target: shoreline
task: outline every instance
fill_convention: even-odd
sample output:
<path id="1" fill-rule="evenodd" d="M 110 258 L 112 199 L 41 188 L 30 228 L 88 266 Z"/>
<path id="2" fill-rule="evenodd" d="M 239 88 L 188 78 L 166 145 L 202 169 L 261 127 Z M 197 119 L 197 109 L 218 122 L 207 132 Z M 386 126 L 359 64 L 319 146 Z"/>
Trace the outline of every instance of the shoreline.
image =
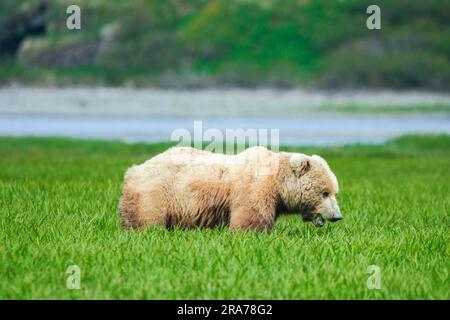
<path id="1" fill-rule="evenodd" d="M 345 114 L 367 114 L 371 116 L 378 114 L 432 114 L 445 115 L 450 113 L 450 94 L 439 94 L 430 92 L 382 91 L 328 91 L 295 89 L 291 90 L 266 89 L 192 90 L 187 91 L 151 89 L 117 88 L 100 87 L 96 88 L 80 87 L 58 88 L 10 87 L 0 87 L 0 115 L 44 115 L 77 116 L 164 117 L 250 117 L 266 116 L 273 117 L 285 117 Z"/>

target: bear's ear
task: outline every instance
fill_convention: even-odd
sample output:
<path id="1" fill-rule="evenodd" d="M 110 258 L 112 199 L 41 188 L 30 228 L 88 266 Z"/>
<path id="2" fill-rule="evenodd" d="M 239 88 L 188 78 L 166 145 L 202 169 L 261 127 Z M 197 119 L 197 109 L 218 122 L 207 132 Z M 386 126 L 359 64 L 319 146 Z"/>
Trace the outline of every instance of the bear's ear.
<path id="1" fill-rule="evenodd" d="M 309 170 L 311 166 L 310 160 L 308 156 L 299 154 L 295 154 L 290 157 L 290 165 L 295 174 L 299 177 L 309 171 Z"/>

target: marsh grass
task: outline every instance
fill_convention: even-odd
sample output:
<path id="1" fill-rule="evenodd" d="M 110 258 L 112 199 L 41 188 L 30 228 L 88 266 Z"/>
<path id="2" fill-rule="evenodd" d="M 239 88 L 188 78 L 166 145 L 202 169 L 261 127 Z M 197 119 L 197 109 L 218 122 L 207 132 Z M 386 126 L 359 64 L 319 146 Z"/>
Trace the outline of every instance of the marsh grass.
<path id="1" fill-rule="evenodd" d="M 394 114 L 417 113 L 422 114 L 427 113 L 450 114 L 450 104 L 446 103 L 427 103 L 423 104 L 417 104 L 395 105 L 383 105 L 367 106 L 356 104 L 334 105 L 326 105 L 318 107 L 316 111 L 323 112 L 355 113 L 362 114 L 360 113 L 390 114 Z"/>
<path id="2" fill-rule="evenodd" d="M 302 222 L 298 216 L 281 216 L 272 233 L 231 233 L 225 229 L 181 230 L 150 229 L 140 232 L 122 230 L 119 225 L 118 203 L 123 173 L 130 164 L 138 163 L 167 148 L 169 144 L 126 144 L 118 142 L 83 141 L 51 138 L 0 138 L 0 299 L 47 299 L 52 298 L 99 299 L 120 298 L 141 299 L 217 299 L 449 299 L 449 238 L 450 136 L 405 137 L 380 146 L 358 146 L 323 148 L 293 148 L 304 152 L 320 154 L 326 158 L 340 180 L 341 190 L 338 198 L 345 219 L 341 222 L 318 229 Z M 77 264 L 81 270 L 81 290 L 66 289 L 67 266 Z M 381 272 L 381 290 L 369 290 L 366 285 L 369 265 L 379 265 Z"/>

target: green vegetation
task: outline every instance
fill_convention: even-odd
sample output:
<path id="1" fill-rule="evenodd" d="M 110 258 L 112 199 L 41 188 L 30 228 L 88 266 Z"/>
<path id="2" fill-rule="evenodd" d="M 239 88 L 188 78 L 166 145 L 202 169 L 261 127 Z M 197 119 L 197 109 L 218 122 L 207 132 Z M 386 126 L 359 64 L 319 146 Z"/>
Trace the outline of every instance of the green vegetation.
<path id="1" fill-rule="evenodd" d="M 310 85 L 332 87 L 370 87 L 450 89 L 450 25 L 448 17 L 450 2 L 437 0 L 381 0 L 376 3 L 381 7 L 382 30 L 370 30 L 366 29 L 367 7 L 373 3 L 369 0 L 315 1 L 293 0 L 202 0 L 180 1 L 138 0 L 134 1 L 84 0 L 71 1 L 65 0 L 5 0 L 0 5 L 0 53 L 14 57 L 0 66 L 0 82 L 20 81 L 25 83 L 133 85 L 138 86 L 153 85 L 171 87 L 193 87 L 217 85 L 246 86 L 285 86 Z M 66 28 L 66 9 L 69 4 L 78 4 L 82 11 L 82 30 L 69 32 Z M 23 68 L 37 68 L 39 77 L 34 77 L 22 72 Z"/>
<path id="2" fill-rule="evenodd" d="M 124 170 L 132 164 L 138 163 L 167 148 L 170 144 L 126 144 L 118 142 L 83 141 L 52 138 L 0 138 L 0 298 L 63 298 L 148 298 L 152 299 L 193 298 L 340 299 L 449 299 L 449 274 L 450 250 L 449 241 L 450 135 L 404 137 L 379 146 L 360 145 L 324 148 L 289 148 L 309 153 L 319 153 L 327 159 L 340 180 L 341 189 L 339 200 L 345 220 L 319 229 L 302 222 L 298 216 L 281 217 L 272 233 L 231 233 L 225 229 L 170 231 L 160 228 L 141 231 L 125 231 L 120 228 L 117 206 Z M 81 290 L 66 289 L 67 267 L 73 263 L 81 267 Z M 366 272 L 369 265 L 380 265 L 382 290 L 369 290 L 365 284 L 369 276 Z"/>
<path id="3" fill-rule="evenodd" d="M 435 113 L 450 114 L 450 104 L 442 103 L 436 103 L 434 104 L 417 104 L 395 105 L 374 105 L 372 106 L 355 104 L 339 105 L 324 105 L 319 107 L 314 111 L 325 112 L 334 112 L 367 113 L 385 114 L 386 113 Z"/>

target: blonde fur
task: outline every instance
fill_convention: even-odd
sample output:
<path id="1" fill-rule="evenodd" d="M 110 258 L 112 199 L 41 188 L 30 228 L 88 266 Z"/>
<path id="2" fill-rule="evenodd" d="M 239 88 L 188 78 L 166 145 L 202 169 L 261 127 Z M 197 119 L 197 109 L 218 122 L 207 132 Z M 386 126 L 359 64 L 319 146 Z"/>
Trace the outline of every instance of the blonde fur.
<path id="1" fill-rule="evenodd" d="M 278 215 L 282 212 L 301 212 L 305 220 L 311 219 L 317 212 L 316 208 L 323 207 L 321 193 L 325 190 L 334 196 L 338 190 L 337 179 L 321 157 L 289 153 L 275 153 L 261 147 L 250 148 L 237 155 L 228 155 L 216 154 L 191 148 L 177 147 L 166 151 L 140 165 L 132 167 L 125 173 L 123 191 L 119 206 L 123 228 L 141 229 L 149 226 L 162 225 L 169 228 L 177 225 L 183 228 L 200 227 L 211 227 L 227 225 L 232 229 L 255 230 L 271 230 Z"/>

